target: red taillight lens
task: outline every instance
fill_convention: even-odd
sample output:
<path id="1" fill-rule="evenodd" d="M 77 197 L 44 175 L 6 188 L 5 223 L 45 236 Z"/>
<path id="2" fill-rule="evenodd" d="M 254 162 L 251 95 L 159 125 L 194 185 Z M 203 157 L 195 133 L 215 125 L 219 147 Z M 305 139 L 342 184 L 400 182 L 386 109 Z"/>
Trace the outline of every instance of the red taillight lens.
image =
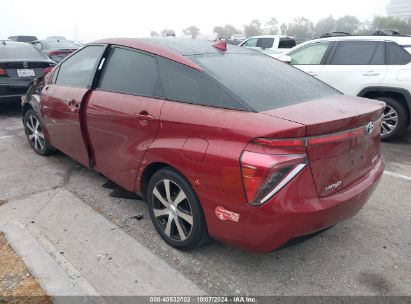
<path id="1" fill-rule="evenodd" d="M 245 191 L 249 204 L 255 206 L 262 205 L 285 186 L 290 181 L 304 168 L 307 162 L 305 154 L 289 155 L 274 155 L 257 153 L 248 151 L 243 151 L 241 159 L 241 169 Z"/>
<path id="2" fill-rule="evenodd" d="M 0 68 L 0 76 L 7 76 L 7 71 L 4 69 Z"/>

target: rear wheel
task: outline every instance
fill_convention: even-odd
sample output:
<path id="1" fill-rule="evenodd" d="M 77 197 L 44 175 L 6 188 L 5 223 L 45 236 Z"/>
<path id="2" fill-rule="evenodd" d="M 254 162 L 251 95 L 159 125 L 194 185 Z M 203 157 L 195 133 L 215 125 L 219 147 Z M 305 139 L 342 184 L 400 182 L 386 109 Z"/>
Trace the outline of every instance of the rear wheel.
<path id="1" fill-rule="evenodd" d="M 151 219 L 155 228 L 165 242 L 174 247 L 181 250 L 189 250 L 199 246 L 207 240 L 207 231 L 202 209 L 198 199 L 191 186 L 182 175 L 170 168 L 163 168 L 155 173 L 151 178 L 148 185 L 147 194 L 148 205 Z"/>
<path id="2" fill-rule="evenodd" d="M 406 126 L 407 114 L 405 107 L 397 100 L 391 97 L 378 97 L 377 100 L 384 101 L 386 104 L 383 115 L 381 126 L 381 140 L 391 140 L 397 138 L 401 133 Z"/>
<path id="3" fill-rule="evenodd" d="M 23 122 L 24 122 L 25 133 L 30 144 L 33 150 L 38 154 L 44 156 L 52 154 L 53 150 L 49 145 L 46 140 L 44 134 L 43 128 L 40 119 L 35 111 L 31 109 L 26 112 L 24 116 Z"/>

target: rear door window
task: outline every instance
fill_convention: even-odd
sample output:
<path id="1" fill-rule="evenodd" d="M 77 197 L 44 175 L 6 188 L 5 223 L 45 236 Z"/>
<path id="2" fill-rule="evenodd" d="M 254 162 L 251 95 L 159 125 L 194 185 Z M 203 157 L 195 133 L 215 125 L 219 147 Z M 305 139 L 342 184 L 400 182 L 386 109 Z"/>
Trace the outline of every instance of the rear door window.
<path id="1" fill-rule="evenodd" d="M 274 43 L 274 38 L 259 38 L 257 42 L 257 47 L 259 47 L 263 49 L 272 48 Z"/>
<path id="2" fill-rule="evenodd" d="M 71 86 L 76 87 L 87 88 L 91 87 L 92 82 L 97 65 L 105 47 L 101 45 L 102 46 L 88 46 L 84 48 L 70 57 L 61 64 L 59 70 L 56 81 L 56 84 L 66 86 Z"/>
<path id="3" fill-rule="evenodd" d="M 291 65 L 319 65 L 321 62 L 330 44 L 329 42 L 322 42 L 320 43 L 315 43 L 311 45 L 306 46 L 291 53 L 289 55 L 291 58 Z"/>
<path id="4" fill-rule="evenodd" d="M 403 47 L 394 42 L 387 42 L 387 64 L 390 65 L 403 65 L 407 64 L 411 62 L 411 54 L 406 51 Z"/>
<path id="5" fill-rule="evenodd" d="M 224 108 L 238 110 L 246 110 L 243 106 L 237 102 L 235 98 L 230 93 L 220 86 L 203 72 L 197 70 L 176 62 L 160 57 L 159 58 L 161 80 L 165 93 L 167 99 L 170 100 L 183 102 L 213 107 Z"/>
<path id="6" fill-rule="evenodd" d="M 99 87 L 102 90 L 117 92 L 150 97 L 162 97 L 161 87 L 156 57 L 148 54 L 125 48 L 115 47 L 109 57 L 107 65 L 105 68 Z"/>
<path id="7" fill-rule="evenodd" d="M 332 65 L 383 65 L 385 62 L 384 57 L 383 46 L 383 42 L 371 41 L 339 41 L 331 62 Z"/>

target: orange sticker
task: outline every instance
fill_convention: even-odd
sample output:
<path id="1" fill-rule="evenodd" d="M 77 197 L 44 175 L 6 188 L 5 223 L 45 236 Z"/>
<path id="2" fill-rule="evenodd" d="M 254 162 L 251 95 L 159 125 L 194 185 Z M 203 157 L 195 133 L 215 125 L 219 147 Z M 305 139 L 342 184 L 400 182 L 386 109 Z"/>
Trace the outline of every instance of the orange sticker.
<path id="1" fill-rule="evenodd" d="M 238 222 L 239 220 L 240 215 L 237 213 L 227 210 L 220 206 L 217 206 L 215 210 L 216 217 L 223 221 L 228 220 L 235 221 L 233 222 Z"/>

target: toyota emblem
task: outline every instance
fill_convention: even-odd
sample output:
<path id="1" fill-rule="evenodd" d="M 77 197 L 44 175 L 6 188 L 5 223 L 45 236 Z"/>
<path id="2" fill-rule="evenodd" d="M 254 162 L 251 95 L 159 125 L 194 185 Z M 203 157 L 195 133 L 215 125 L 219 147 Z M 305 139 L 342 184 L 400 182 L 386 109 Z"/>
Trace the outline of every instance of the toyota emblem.
<path id="1" fill-rule="evenodd" d="M 372 133 L 374 129 L 374 124 L 373 122 L 369 122 L 366 127 L 365 130 L 365 132 L 367 135 Z"/>

